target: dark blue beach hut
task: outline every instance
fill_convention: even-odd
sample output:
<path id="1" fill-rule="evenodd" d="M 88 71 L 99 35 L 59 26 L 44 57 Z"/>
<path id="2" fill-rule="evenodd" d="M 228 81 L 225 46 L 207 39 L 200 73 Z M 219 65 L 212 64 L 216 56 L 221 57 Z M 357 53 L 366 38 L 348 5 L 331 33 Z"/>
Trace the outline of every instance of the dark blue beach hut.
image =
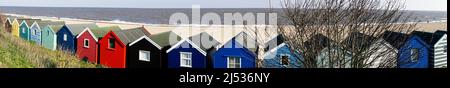
<path id="1" fill-rule="evenodd" d="M 213 62 L 214 68 L 255 68 L 256 66 L 256 55 L 255 53 L 257 44 L 254 38 L 250 37 L 247 33 L 243 32 L 241 32 L 226 43 L 221 46 L 218 47 L 220 47 L 214 54 Z"/>
<path id="2" fill-rule="evenodd" d="M 414 31 L 411 36 L 399 50 L 399 54 L 398 63 L 399 68 L 428 68 L 429 51 L 430 47 L 424 39 L 428 39 L 427 36 L 432 36 L 432 33 L 430 33 Z"/>
<path id="3" fill-rule="evenodd" d="M 202 50 L 199 46 L 196 45 L 191 41 L 187 39 L 183 39 L 177 43 L 167 50 L 166 52 L 168 56 L 168 67 L 171 68 L 205 68 L 206 66 L 206 52 Z"/>

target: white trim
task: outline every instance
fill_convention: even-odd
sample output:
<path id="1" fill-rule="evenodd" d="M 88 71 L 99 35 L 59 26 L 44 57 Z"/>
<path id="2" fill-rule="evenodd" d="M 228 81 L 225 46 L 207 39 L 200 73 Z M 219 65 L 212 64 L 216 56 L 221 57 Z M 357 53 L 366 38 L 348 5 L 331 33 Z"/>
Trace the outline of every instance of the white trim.
<path id="1" fill-rule="evenodd" d="M 179 56 L 180 54 L 180 59 L 179 57 L 180 61 L 180 67 L 187 67 L 192 68 L 192 52 L 180 52 Z M 189 54 L 190 56 L 190 58 L 184 58 L 186 59 L 190 59 L 190 67 L 189 65 L 185 65 L 185 63 L 181 63 L 183 60 L 182 54 L 183 55 L 184 54 Z"/>
<path id="2" fill-rule="evenodd" d="M 55 35 L 57 34 L 54 32 L 52 27 L 48 25 L 45 27 L 49 27 L 47 28 L 51 30 L 49 31 L 53 32 L 51 33 Z M 44 27 L 44 29 L 45 29 L 45 28 Z"/>
<path id="3" fill-rule="evenodd" d="M 88 48 L 89 48 L 90 43 L 89 40 L 90 39 L 84 39 L 83 42 L 83 47 Z M 86 41 L 88 43 L 86 47 Z"/>
<path id="4" fill-rule="evenodd" d="M 10 21 L 8 22 L 10 26 L 11 25 L 12 25 L 13 22 L 11 21 L 10 17 L 7 17 L 6 21 Z M 16 18 L 15 17 L 15 19 L 16 19 Z"/>
<path id="5" fill-rule="evenodd" d="M 234 42 L 236 40 L 236 36 L 237 38 L 241 33 L 245 33 L 245 35 L 249 35 L 244 31 L 242 31 L 236 34 L 233 33 L 233 37 L 232 37 L 223 44 L 220 44 L 216 46 L 216 50 L 218 50 L 222 47 L 226 45 L 226 44 L 231 42 L 231 44 L 233 40 Z M 259 45 L 258 43 L 257 45 Z M 242 46 L 244 46 L 243 44 Z"/>
<path id="6" fill-rule="evenodd" d="M 227 68 L 230 68 L 229 64 L 230 66 L 230 59 L 229 61 L 230 57 L 239 58 L 239 63 L 240 61 L 239 66 L 239 68 L 242 68 L 242 58 L 241 57 L 231 56 L 227 56 L 227 61 L 226 65 L 227 63 Z M 236 63 L 237 62 L 233 63 L 236 64 Z"/>
<path id="7" fill-rule="evenodd" d="M 146 40 L 155 46 L 156 46 L 160 51 L 162 47 L 160 46 L 155 42 L 146 36 L 145 35 L 136 40 L 129 44 L 131 45 L 128 46 L 131 46 L 140 41 L 144 39 Z"/>
<path id="8" fill-rule="evenodd" d="M 90 28 L 86 27 L 80 34 L 78 34 L 76 38 L 78 39 L 83 33 L 87 31 L 91 36 L 92 38 L 93 36 L 93 39 L 97 42 L 98 42 L 97 37 L 91 32 Z"/>
<path id="9" fill-rule="evenodd" d="M 235 44 L 238 44 L 242 46 L 243 47 L 238 47 L 240 48 L 244 48 L 249 49 L 249 48 L 244 46 L 247 46 L 236 42 L 236 38 L 240 33 L 240 32 L 233 37 L 227 41 L 223 44 L 221 43 L 215 46 L 216 50 L 218 50 L 223 47 L 228 43 L 232 43 L 230 42 L 235 41 Z M 257 46 L 260 47 L 264 47 L 262 45 L 255 41 L 257 40 L 252 36 L 248 36 L 250 35 L 245 32 L 243 32 L 247 35 L 249 35 L 246 37 L 242 37 L 245 38 L 251 38 L 255 43 L 254 47 L 256 48 Z M 249 42 L 248 40 L 247 43 Z"/>
<path id="10" fill-rule="evenodd" d="M 282 47 L 288 44 L 284 43 L 283 43 L 277 46 L 278 47 L 273 48 L 268 51 L 264 53 L 263 57 L 265 57 L 269 55 L 271 53 L 272 53 Z"/>
<path id="11" fill-rule="evenodd" d="M 35 20 L 31 26 L 30 27 L 30 31 L 31 29 L 31 28 L 35 26 L 40 30 L 41 30 L 40 27 L 40 26 Z"/>
<path id="12" fill-rule="evenodd" d="M 22 24 L 25 24 L 27 28 L 29 28 L 28 23 L 27 25 L 26 20 L 23 20 L 19 25 L 19 29 L 21 25 L 22 27 Z"/>
<path id="13" fill-rule="evenodd" d="M 57 48 L 57 35 L 55 33 L 53 36 L 54 41 L 53 39 L 53 50 L 56 50 Z"/>
<path id="14" fill-rule="evenodd" d="M 167 50 L 166 53 L 168 53 L 172 50 L 179 46 L 185 41 L 189 43 L 189 45 L 190 43 L 192 47 L 196 49 L 205 56 L 206 56 L 206 52 L 201 49 L 201 48 L 196 45 L 191 41 L 186 39 L 184 39 L 180 41 L 176 44 Z"/>
<path id="15" fill-rule="evenodd" d="M 20 24 L 17 19 L 16 17 L 12 22 L 11 25 L 15 23 L 19 24 L 20 27 Z"/>

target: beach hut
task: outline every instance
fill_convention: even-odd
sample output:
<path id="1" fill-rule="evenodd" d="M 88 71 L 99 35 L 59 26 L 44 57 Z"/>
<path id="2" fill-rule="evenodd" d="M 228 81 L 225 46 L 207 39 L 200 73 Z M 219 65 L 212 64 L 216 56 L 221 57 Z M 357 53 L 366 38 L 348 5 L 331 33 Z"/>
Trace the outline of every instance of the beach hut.
<path id="1" fill-rule="evenodd" d="M 284 39 L 282 35 L 277 35 L 277 36 L 266 42 L 265 45 L 264 50 L 265 52 L 263 56 L 263 62 L 262 67 L 265 68 L 299 68 L 301 67 L 301 63 L 300 58 L 302 58 L 298 52 L 296 51 L 292 51 L 289 47 L 284 41 Z"/>
<path id="2" fill-rule="evenodd" d="M 431 40 L 430 44 L 432 49 L 431 50 L 432 53 L 431 53 L 430 57 L 432 61 L 429 62 L 431 62 L 431 66 L 435 68 L 440 68 L 447 67 L 447 31 L 439 30 L 433 34 L 432 42 Z"/>
<path id="3" fill-rule="evenodd" d="M 19 30 L 19 34 L 20 38 L 21 38 L 28 41 L 29 39 L 30 41 L 30 29 L 31 25 L 35 22 L 38 22 L 42 20 L 36 19 L 25 19 L 27 20 L 22 20 L 22 21 L 19 28 L 20 28 Z"/>
<path id="4" fill-rule="evenodd" d="M 19 34 L 20 23 L 23 21 L 23 18 L 16 18 L 12 21 L 11 25 L 12 23 L 11 32 L 11 33 L 13 36 L 20 37 Z"/>
<path id="5" fill-rule="evenodd" d="M 63 50 L 66 51 L 73 53 L 77 52 L 76 51 L 76 36 L 84 30 L 84 29 L 89 28 L 95 28 L 99 27 L 95 24 L 65 24 L 57 33 L 56 31 L 57 39 L 57 49 Z"/>
<path id="6" fill-rule="evenodd" d="M 342 47 L 338 46 L 336 42 L 321 34 L 318 34 L 313 36 L 305 42 L 304 41 L 304 45 L 308 49 L 302 52 L 312 52 L 310 56 L 315 56 L 313 57 L 306 57 L 305 61 L 315 61 L 317 68 L 350 68 L 351 66 L 351 53 L 347 50 L 346 50 Z"/>
<path id="7" fill-rule="evenodd" d="M 412 34 L 415 36 L 419 37 L 425 44 L 416 44 L 419 45 L 428 46 L 429 51 L 428 52 L 428 59 L 425 60 L 428 60 L 428 68 L 437 68 L 446 67 L 447 58 L 446 55 L 447 40 L 446 39 L 446 31 L 443 31 L 439 30 L 433 33 L 428 32 L 424 32 L 414 31 Z M 415 63 L 420 64 L 421 64 L 420 59 L 422 59 L 420 55 L 422 55 L 423 54 L 419 54 L 419 58 L 418 62 Z M 417 67 L 419 68 L 426 68 L 424 67 Z M 426 51 L 425 51 L 421 53 L 426 53 Z M 427 56 L 423 56 L 424 59 Z M 422 61 L 422 63 L 425 63 L 425 61 Z M 417 68 L 416 67 L 412 67 L 415 68 Z"/>
<path id="8" fill-rule="evenodd" d="M 63 26 L 64 25 L 48 25 L 42 29 L 42 35 L 41 33 L 42 41 L 42 46 L 43 46 L 48 49 L 52 50 L 56 50 L 57 46 L 57 37 L 56 32 L 60 30 Z"/>
<path id="9" fill-rule="evenodd" d="M 143 36 L 149 36 L 150 34 L 151 33 L 147 32 L 145 28 L 141 27 L 140 28 L 136 28 L 123 30 L 115 31 L 111 31 L 104 36 L 100 41 L 99 43 L 100 47 L 100 64 L 105 65 L 109 67 L 116 68 L 125 68 L 126 66 L 126 60 L 127 54 L 126 56 L 127 49 L 127 45 L 132 42 L 142 37 Z"/>
<path id="10" fill-rule="evenodd" d="M 207 33 L 206 32 L 202 32 L 202 33 L 192 36 L 187 39 L 184 39 L 180 41 L 174 45 L 169 49 L 166 52 L 168 56 L 168 67 L 171 68 L 205 68 L 209 67 L 212 68 L 212 59 L 211 54 L 212 53 L 208 54 L 208 51 L 212 51 L 211 50 L 220 43 L 213 38 Z M 209 62 L 211 63 L 206 63 Z"/>
<path id="11" fill-rule="evenodd" d="M 12 27 L 13 25 L 13 21 L 16 20 L 16 17 L 10 16 L 9 15 L 6 19 L 4 26 L 5 31 L 9 33 L 11 33 Z"/>
<path id="12" fill-rule="evenodd" d="M 167 50 L 177 43 L 183 39 L 178 35 L 175 33 L 171 31 L 166 31 L 168 32 L 164 32 L 156 34 L 152 34 L 150 37 L 150 39 L 154 41 L 155 43 L 161 47 L 161 49 L 157 51 L 155 50 L 151 50 L 149 51 L 153 53 L 149 56 L 152 57 L 150 61 L 154 61 L 155 62 L 160 61 L 160 63 L 154 63 L 152 66 L 159 64 L 159 67 L 162 68 L 168 68 L 168 62 L 169 64 L 168 58 L 168 54 L 166 52 Z M 158 56 L 158 52 L 160 53 Z M 153 63 L 149 63 L 147 64 L 151 64 Z M 156 58 L 158 57 L 160 57 L 161 58 Z M 153 58 L 154 56 L 155 58 Z M 153 54 L 154 53 L 156 54 Z"/>
<path id="13" fill-rule="evenodd" d="M 87 28 L 80 33 L 76 38 L 77 48 L 76 54 L 78 57 L 79 58 L 85 61 L 88 61 L 94 63 L 98 63 L 98 52 L 99 54 L 98 47 L 98 40 L 102 37 L 109 31 L 117 31 L 121 30 L 120 27 L 116 26 L 113 26 L 109 27 L 90 28 Z"/>
<path id="14" fill-rule="evenodd" d="M 206 68 L 213 68 L 213 54 L 216 52 L 217 48 L 216 48 L 219 44 L 220 46 L 220 42 L 219 42 L 212 36 L 208 33 L 206 32 L 202 32 L 202 33 L 189 37 L 189 41 L 190 40 L 202 50 L 206 52 L 205 62 Z"/>
<path id="15" fill-rule="evenodd" d="M 224 44 L 217 46 L 220 47 L 213 55 L 214 57 L 213 62 L 214 68 L 256 68 L 256 55 L 255 53 L 257 44 L 255 39 L 251 37 L 246 33 L 244 32 L 240 32 L 240 33 Z"/>
<path id="16" fill-rule="evenodd" d="M 347 49 L 351 53 L 353 61 L 358 61 L 353 63 L 355 67 L 356 66 L 360 68 L 392 68 L 396 67 L 397 62 L 396 61 L 397 59 L 398 47 L 394 47 L 393 44 L 398 45 L 396 46 L 400 45 L 397 43 L 402 43 L 401 40 L 406 40 L 406 37 L 405 37 L 398 35 L 399 33 L 388 31 L 379 36 L 381 38 L 377 38 L 372 36 L 357 32 L 353 32 L 345 39 L 342 42 L 346 50 Z M 397 40 L 397 42 L 393 42 L 393 40 Z"/>
<path id="17" fill-rule="evenodd" d="M 42 28 L 43 30 L 46 26 L 51 25 L 63 25 L 66 23 L 62 21 L 36 21 L 31 25 L 30 30 L 30 35 L 29 33 L 30 38 L 30 41 L 35 43 L 36 44 L 41 45 L 42 43 Z"/>
<path id="18" fill-rule="evenodd" d="M 162 68 L 161 63 L 161 51 L 162 47 L 160 46 L 147 36 L 143 36 L 138 39 L 134 41 L 127 46 L 127 52 L 126 67 L 129 68 Z"/>
<path id="19" fill-rule="evenodd" d="M 432 35 L 432 33 L 413 31 L 412 34 L 405 43 L 399 50 L 398 66 L 400 68 L 428 68 L 429 66 L 429 61 L 430 45 L 426 42 Z"/>

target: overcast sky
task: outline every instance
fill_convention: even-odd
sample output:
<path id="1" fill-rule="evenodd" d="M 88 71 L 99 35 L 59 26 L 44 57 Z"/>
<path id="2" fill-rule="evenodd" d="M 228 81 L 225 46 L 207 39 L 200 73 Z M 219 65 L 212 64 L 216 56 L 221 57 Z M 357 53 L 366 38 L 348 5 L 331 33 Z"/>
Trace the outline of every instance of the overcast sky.
<path id="1" fill-rule="evenodd" d="M 128 8 L 189 8 L 193 5 L 199 5 L 203 8 L 269 8 L 268 0 L 0 0 L 0 6 L 27 6 L 50 7 L 105 7 Z M 406 0 L 405 4 L 407 10 L 422 10 L 443 11 L 447 11 L 447 0 Z M 280 7 L 281 0 L 272 0 L 273 7 Z"/>

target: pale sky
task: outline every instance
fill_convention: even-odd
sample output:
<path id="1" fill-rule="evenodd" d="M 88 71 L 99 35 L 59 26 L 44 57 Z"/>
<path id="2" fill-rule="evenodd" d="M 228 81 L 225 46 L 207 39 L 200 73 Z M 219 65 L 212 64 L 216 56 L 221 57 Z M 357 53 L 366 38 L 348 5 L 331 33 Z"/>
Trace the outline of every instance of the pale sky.
<path id="1" fill-rule="evenodd" d="M 192 5 L 199 5 L 203 8 L 269 8 L 268 0 L 0 0 L 0 6 L 23 6 L 54 7 L 95 7 L 130 8 L 191 8 Z M 447 0 L 405 0 L 406 10 L 422 10 L 443 11 L 447 11 Z M 272 7 L 280 7 L 281 0 L 272 0 Z"/>

